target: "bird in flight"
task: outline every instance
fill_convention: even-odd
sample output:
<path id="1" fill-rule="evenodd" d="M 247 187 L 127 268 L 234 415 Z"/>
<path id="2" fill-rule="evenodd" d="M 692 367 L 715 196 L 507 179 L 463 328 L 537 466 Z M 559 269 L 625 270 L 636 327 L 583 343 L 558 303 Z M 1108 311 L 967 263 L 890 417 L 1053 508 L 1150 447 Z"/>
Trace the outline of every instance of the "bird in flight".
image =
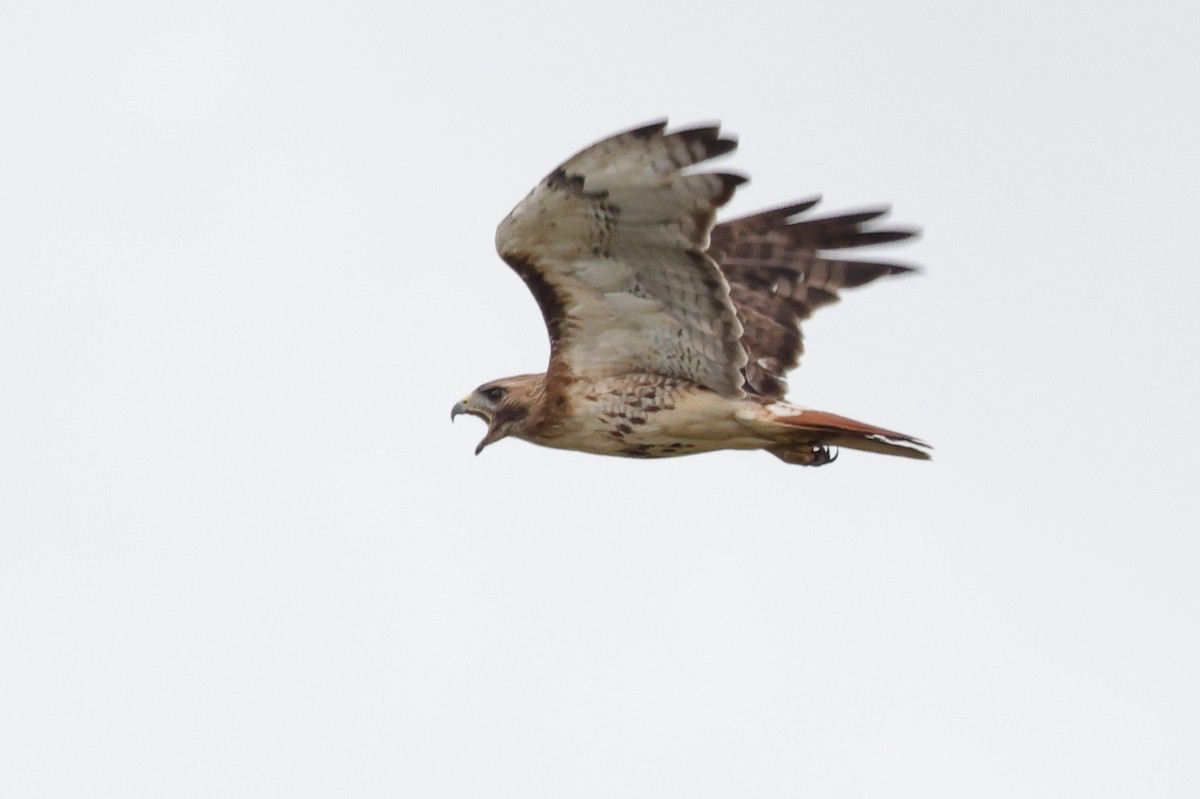
<path id="1" fill-rule="evenodd" d="M 528 286 L 541 309 L 551 344 L 547 372 L 496 379 L 482 384 L 453 406 L 451 418 L 464 413 L 482 418 L 488 428 L 476 451 L 509 436 L 547 447 L 618 456 L 660 458 L 728 449 L 763 449 L 790 464 L 817 466 L 833 461 L 838 447 L 928 460 L 928 445 L 912 436 L 787 402 L 785 373 L 796 366 L 803 349 L 799 324 L 818 308 L 838 300 L 838 291 L 913 270 L 900 264 L 845 259 L 839 251 L 912 237 L 912 230 L 872 229 L 866 224 L 886 213 L 885 209 L 819 217 L 805 215 L 818 202 L 815 198 L 715 224 L 715 214 L 747 179 L 734 173 L 691 169 L 737 147 L 716 125 L 669 131 L 665 120 L 614 135 L 586 148 L 552 171 L 499 225 L 495 240 L 500 255 Z"/>

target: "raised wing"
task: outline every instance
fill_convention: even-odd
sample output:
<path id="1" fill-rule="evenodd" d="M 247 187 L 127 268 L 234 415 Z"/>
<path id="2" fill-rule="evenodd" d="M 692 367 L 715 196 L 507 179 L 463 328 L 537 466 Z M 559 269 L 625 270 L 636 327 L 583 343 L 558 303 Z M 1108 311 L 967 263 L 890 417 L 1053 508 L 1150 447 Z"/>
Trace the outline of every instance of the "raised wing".
<path id="1" fill-rule="evenodd" d="M 797 365 L 804 348 L 799 324 L 818 308 L 839 300 L 838 289 L 861 286 L 878 278 L 912 271 L 911 267 L 898 264 L 839 259 L 827 251 L 901 240 L 916 235 L 911 229 L 867 230 L 862 226 L 886 213 L 886 208 L 823 218 L 795 219 L 818 203 L 813 199 L 724 222 L 713 229 L 708 253 L 719 265 L 730 287 L 731 296 L 744 326 L 742 344 L 749 357 L 745 369 L 745 390 L 765 397 L 783 397 L 788 388 L 783 375 Z"/>
<path id="2" fill-rule="evenodd" d="M 527 283 L 541 308 L 551 340 L 550 375 L 588 374 L 595 376 L 644 373 L 672 376 L 699 383 L 725 396 L 742 396 L 747 355 L 742 342 L 743 329 L 718 266 L 706 254 L 716 209 L 725 204 L 745 178 L 727 173 L 683 171 L 691 166 L 734 150 L 736 141 L 721 137 L 717 126 L 667 132 L 664 121 L 610 137 L 578 153 L 546 177 L 498 226 L 496 241 L 499 254 Z"/>

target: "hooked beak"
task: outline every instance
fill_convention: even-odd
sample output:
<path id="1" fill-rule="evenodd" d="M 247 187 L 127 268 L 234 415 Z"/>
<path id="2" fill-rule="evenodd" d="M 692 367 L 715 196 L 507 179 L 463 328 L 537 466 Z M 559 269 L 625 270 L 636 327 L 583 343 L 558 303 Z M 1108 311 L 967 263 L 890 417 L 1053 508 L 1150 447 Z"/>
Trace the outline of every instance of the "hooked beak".
<path id="1" fill-rule="evenodd" d="M 493 419 L 483 412 L 467 404 L 465 400 L 457 402 L 453 407 L 451 413 L 452 423 L 458 415 L 463 414 L 476 416 L 488 423 L 488 431 L 484 438 L 480 441 L 475 450 L 475 454 L 479 455 L 485 447 L 504 436 L 493 424 Z"/>

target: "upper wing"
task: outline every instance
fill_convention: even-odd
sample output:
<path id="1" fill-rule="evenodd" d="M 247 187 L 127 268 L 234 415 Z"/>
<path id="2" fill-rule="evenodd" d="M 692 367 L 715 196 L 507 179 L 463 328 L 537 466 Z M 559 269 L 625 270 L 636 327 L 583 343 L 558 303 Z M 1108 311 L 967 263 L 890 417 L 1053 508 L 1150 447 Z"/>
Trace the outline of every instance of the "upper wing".
<path id="1" fill-rule="evenodd" d="M 666 133 L 664 121 L 610 137 L 578 153 L 544 178 L 498 227 L 496 241 L 499 254 L 526 282 L 541 307 L 551 341 L 550 373 L 608 375 L 644 372 L 688 379 L 727 396 L 741 396 L 747 355 L 742 342 L 742 329 L 722 273 L 706 253 L 715 212 L 745 179 L 734 174 L 683 172 L 688 167 L 734 150 L 737 142 L 722 137 L 715 126 Z"/>
<path id="2" fill-rule="evenodd" d="M 873 210 L 823 218 L 792 220 L 819 202 L 815 199 L 724 222 L 713 229 L 708 254 L 718 263 L 729 284 L 732 297 L 744 327 L 742 342 L 749 359 L 745 369 L 745 387 L 748 392 L 770 397 L 781 397 L 787 392 L 785 373 L 796 366 L 804 349 L 799 324 L 821 306 L 838 301 L 838 289 L 860 286 L 883 276 L 911 272 L 912 268 L 898 264 L 845 260 L 827 256 L 826 251 L 901 240 L 916 235 L 912 230 L 863 230 L 863 224 L 883 215 L 887 210 Z"/>

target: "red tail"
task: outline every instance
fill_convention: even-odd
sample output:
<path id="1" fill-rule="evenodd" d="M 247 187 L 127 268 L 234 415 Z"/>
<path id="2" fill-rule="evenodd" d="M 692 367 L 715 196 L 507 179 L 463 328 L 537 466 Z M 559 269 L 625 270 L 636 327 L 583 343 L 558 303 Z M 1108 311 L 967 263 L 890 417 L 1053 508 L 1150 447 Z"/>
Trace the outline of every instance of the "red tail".
<path id="1" fill-rule="evenodd" d="M 787 462 L 808 465 L 821 465 L 832 460 L 828 453 L 828 447 L 832 446 L 910 458 L 928 460 L 930 446 L 922 441 L 910 436 L 826 412 L 805 410 L 797 415 L 777 417 L 776 421 L 796 431 L 787 443 L 769 450 L 774 454 Z"/>

